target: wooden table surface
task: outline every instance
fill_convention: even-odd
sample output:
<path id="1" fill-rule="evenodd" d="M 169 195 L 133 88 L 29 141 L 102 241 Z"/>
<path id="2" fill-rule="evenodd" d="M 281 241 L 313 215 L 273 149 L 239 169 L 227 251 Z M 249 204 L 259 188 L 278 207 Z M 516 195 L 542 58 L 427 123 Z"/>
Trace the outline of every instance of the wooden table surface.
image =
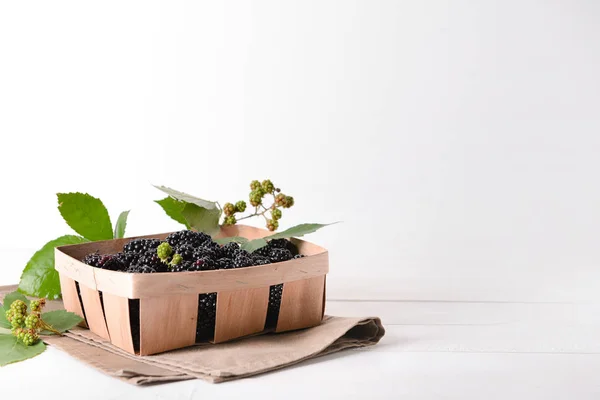
<path id="1" fill-rule="evenodd" d="M 328 314 L 354 316 L 379 315 L 388 332 L 379 345 L 369 349 L 353 350 L 310 361 L 291 368 L 247 379 L 216 385 L 197 380 L 146 387 L 135 387 L 104 375 L 53 348 L 33 360 L 0 368 L 0 379 L 5 394 L 17 394 L 26 389 L 28 395 L 54 399 L 223 399 L 233 398 L 256 399 L 363 399 L 600 399 L 600 383 L 596 372 L 600 370 L 600 304 L 536 303 L 415 302 L 357 301 L 329 301 L 326 308 Z M 31 379 L 32 373 L 39 374 L 34 383 Z"/>

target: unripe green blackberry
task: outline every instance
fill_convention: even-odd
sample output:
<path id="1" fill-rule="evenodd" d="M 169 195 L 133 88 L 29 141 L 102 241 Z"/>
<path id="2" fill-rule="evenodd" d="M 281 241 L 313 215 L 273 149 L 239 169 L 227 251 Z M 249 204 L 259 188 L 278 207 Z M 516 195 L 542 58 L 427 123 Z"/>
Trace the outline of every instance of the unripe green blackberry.
<path id="1" fill-rule="evenodd" d="M 280 193 L 276 195 L 275 200 L 275 204 L 278 206 L 284 206 L 285 203 L 286 205 L 286 195 L 282 193 Z"/>
<path id="2" fill-rule="evenodd" d="M 170 263 L 172 267 L 173 266 L 180 264 L 183 260 L 183 257 L 179 254 L 174 254 L 172 259 Z"/>
<path id="3" fill-rule="evenodd" d="M 289 208 L 293 206 L 294 204 L 294 198 L 291 196 L 286 196 L 285 200 L 285 204 L 283 204 L 284 209 L 285 208 Z"/>
<path id="4" fill-rule="evenodd" d="M 235 211 L 238 212 L 244 212 L 246 209 L 246 202 L 244 201 L 237 201 L 235 205 Z"/>
<path id="5" fill-rule="evenodd" d="M 170 244 L 166 242 L 162 242 L 157 248 L 157 254 L 161 261 L 166 262 L 171 255 L 173 254 L 173 250 Z"/>
<path id="6" fill-rule="evenodd" d="M 35 300 L 30 303 L 30 308 L 32 312 L 40 312 L 42 307 L 43 307 L 43 304 L 45 304 L 45 300 L 43 299 L 39 300 Z"/>
<path id="7" fill-rule="evenodd" d="M 26 328 L 31 329 L 37 329 L 39 325 L 40 320 L 39 319 L 36 315 L 32 314 L 29 314 L 25 319 L 25 324 Z"/>
<path id="8" fill-rule="evenodd" d="M 252 206 L 256 207 L 262 203 L 262 199 L 263 195 L 257 190 L 256 191 L 252 191 L 249 196 L 249 199 Z"/>
<path id="9" fill-rule="evenodd" d="M 254 180 L 250 183 L 250 187 L 252 191 L 254 191 L 261 187 L 261 185 L 259 181 L 258 180 Z"/>
<path id="10" fill-rule="evenodd" d="M 277 220 L 270 219 L 268 220 L 267 221 L 267 225 L 266 225 L 269 231 L 275 231 L 278 227 L 279 225 Z"/>
<path id="11" fill-rule="evenodd" d="M 28 330 L 30 331 L 25 331 L 25 332 L 21 340 L 26 346 L 30 346 L 34 344 L 39 340 L 39 336 L 38 335 L 34 330 Z"/>
<path id="12" fill-rule="evenodd" d="M 11 305 L 10 308 L 21 314 L 25 314 L 27 309 L 27 305 L 21 300 L 14 300 Z"/>
<path id="13" fill-rule="evenodd" d="M 276 221 L 280 219 L 282 217 L 282 213 L 280 209 L 279 209 L 276 208 L 271 210 L 271 215 L 272 219 Z"/>
<path id="14" fill-rule="evenodd" d="M 232 216 L 226 216 L 223 223 L 225 224 L 223 225 L 234 225 L 237 221 L 234 215 L 230 215 Z"/>
<path id="15" fill-rule="evenodd" d="M 234 214 L 236 211 L 236 207 L 231 203 L 225 203 L 223 207 L 223 211 L 226 216 L 230 216 Z"/>
<path id="16" fill-rule="evenodd" d="M 269 180 L 267 179 L 262 182 L 261 187 L 265 193 L 271 193 L 273 192 L 275 188 L 273 183 Z"/>

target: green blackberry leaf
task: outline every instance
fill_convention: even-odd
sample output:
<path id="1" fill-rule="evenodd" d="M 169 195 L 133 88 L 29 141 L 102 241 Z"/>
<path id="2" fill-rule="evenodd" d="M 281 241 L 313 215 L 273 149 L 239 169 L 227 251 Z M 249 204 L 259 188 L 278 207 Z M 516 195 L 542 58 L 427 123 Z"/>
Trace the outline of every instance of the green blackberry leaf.
<path id="1" fill-rule="evenodd" d="M 11 334 L 0 334 L 0 366 L 2 366 L 32 358 L 44 352 L 46 345 L 40 340 L 35 344 L 31 346 L 27 346 L 17 341 L 17 338 Z"/>
<path id="2" fill-rule="evenodd" d="M 267 245 L 267 241 L 264 239 L 253 239 L 255 240 L 248 241 L 248 242 L 241 245 L 241 248 L 249 252 L 252 252 L 263 247 Z"/>
<path id="3" fill-rule="evenodd" d="M 53 328 L 61 333 L 73 328 L 83 320 L 82 318 L 75 314 L 64 310 L 57 310 L 53 311 L 50 311 L 42 314 L 42 320 L 48 324 Z M 54 333 L 47 331 L 40 332 L 45 335 L 51 335 Z"/>
<path id="4" fill-rule="evenodd" d="M 54 268 L 54 249 L 59 246 L 84 243 L 89 241 L 86 239 L 78 236 L 70 235 L 65 235 L 49 242 L 34 254 L 27 264 L 21 276 L 21 280 L 19 284 L 19 291 L 23 294 L 40 298 L 56 299 L 60 297 L 60 284 L 58 272 Z"/>
<path id="5" fill-rule="evenodd" d="M 113 239 L 113 230 L 108 211 L 100 199 L 93 197 L 88 194 L 78 193 L 58 193 L 57 196 L 59 205 L 58 208 L 65 221 L 76 232 L 90 241 L 105 240 Z"/>
<path id="6" fill-rule="evenodd" d="M 235 242 L 241 244 L 247 243 L 249 241 L 247 238 L 236 236 L 232 236 L 234 237 L 227 237 L 215 239 L 213 239 L 217 244 L 223 245 L 231 242 Z"/>
<path id="7" fill-rule="evenodd" d="M 268 240 L 286 238 L 296 237 L 300 237 L 310 233 L 312 233 L 324 227 L 332 224 L 330 224 L 304 223 L 306 224 L 300 224 L 285 230 L 269 236 L 264 238 Z"/>
<path id="8" fill-rule="evenodd" d="M 182 201 L 186 203 L 190 203 L 209 210 L 218 209 L 216 202 L 214 202 L 198 198 L 176 190 L 163 186 L 154 186 L 158 189 L 164 192 L 177 200 Z"/>
<path id="9" fill-rule="evenodd" d="M 9 321 L 6 319 L 5 312 L 4 308 L 0 307 L 0 328 L 9 329 L 11 329 L 11 325 Z"/>
<path id="10" fill-rule="evenodd" d="M 9 310 L 12 303 L 16 300 L 22 300 L 29 308 L 30 300 L 28 299 L 22 294 L 16 291 L 8 294 L 4 297 L 4 311 L 8 311 Z"/>
<path id="11" fill-rule="evenodd" d="M 172 197 L 167 197 L 163 199 L 154 201 L 162 207 L 166 214 L 174 220 L 186 226 L 187 229 L 190 229 L 189 225 L 183 216 L 182 212 L 187 202 L 177 200 Z"/>
<path id="12" fill-rule="evenodd" d="M 192 229 L 209 234 L 213 234 L 219 230 L 219 219 L 221 215 L 221 211 L 218 209 L 208 209 L 191 203 L 187 203 L 182 211 L 183 216 Z"/>
<path id="13" fill-rule="evenodd" d="M 114 231 L 114 237 L 115 239 L 122 238 L 124 237 L 126 228 L 128 215 L 130 211 L 130 210 L 126 211 L 125 211 L 120 214 L 116 223 Z"/>

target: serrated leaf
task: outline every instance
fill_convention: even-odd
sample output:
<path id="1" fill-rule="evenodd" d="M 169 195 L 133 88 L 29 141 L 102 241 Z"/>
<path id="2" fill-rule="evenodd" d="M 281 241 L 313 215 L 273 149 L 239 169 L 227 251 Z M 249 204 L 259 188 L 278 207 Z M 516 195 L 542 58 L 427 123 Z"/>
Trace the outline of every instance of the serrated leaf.
<path id="1" fill-rule="evenodd" d="M 77 233 L 91 241 L 114 239 L 112 226 L 108 212 L 101 200 L 88 194 L 78 193 L 58 193 L 57 196 L 59 205 L 58 208 L 61 214 L 69 226 Z"/>
<path id="2" fill-rule="evenodd" d="M 220 228 L 218 223 L 221 213 L 220 209 L 208 209 L 189 203 L 183 208 L 182 214 L 188 223 L 191 229 L 206 233 L 210 235 L 215 233 Z"/>
<path id="3" fill-rule="evenodd" d="M 11 334 L 0 334 L 0 366 L 5 366 L 5 365 L 21 361 L 34 357 L 44 352 L 46 345 L 40 340 L 35 344 L 31 346 L 26 346 L 20 342 L 18 342 L 16 337 Z"/>
<path id="4" fill-rule="evenodd" d="M 10 329 L 11 327 L 11 326 L 10 322 L 6 319 L 5 312 L 3 308 L 0 308 L 0 328 Z"/>
<path id="5" fill-rule="evenodd" d="M 186 226 L 187 230 L 190 228 L 187 222 L 183 216 L 182 212 L 184 208 L 187 203 L 182 201 L 177 200 L 172 197 L 167 197 L 163 199 L 154 201 L 162 207 L 166 214 L 174 220 Z"/>
<path id="6" fill-rule="evenodd" d="M 124 237 L 127 223 L 127 220 L 130 210 L 122 212 L 119 216 L 118 219 L 115 225 L 114 234 L 114 238 L 117 239 L 122 238 Z"/>
<path id="7" fill-rule="evenodd" d="M 256 239 L 249 241 L 246 243 L 242 244 L 241 248 L 249 252 L 252 252 L 263 247 L 267 245 L 267 241 L 266 240 L 261 238 L 262 239 Z"/>
<path id="8" fill-rule="evenodd" d="M 53 328 L 61 333 L 73 328 L 83 320 L 82 318 L 75 314 L 64 310 L 56 310 L 54 311 L 50 311 L 42 314 L 42 320 Z M 43 331 L 42 334 L 48 335 L 54 333 L 47 331 Z"/>
<path id="9" fill-rule="evenodd" d="M 269 236 L 265 237 L 265 239 L 270 240 L 276 239 L 296 237 L 300 237 L 310 233 L 312 233 L 324 227 L 332 224 L 330 224 L 304 223 L 306 224 L 300 224 L 285 230 Z"/>
<path id="10" fill-rule="evenodd" d="M 23 294 L 16 291 L 15 291 L 8 294 L 4 297 L 4 303 L 3 307 L 4 311 L 8 311 L 9 310 L 12 303 L 16 300 L 22 300 L 29 308 L 30 300 L 26 298 Z"/>
<path id="11" fill-rule="evenodd" d="M 214 239 L 215 242 L 221 245 L 223 245 L 231 242 L 235 242 L 240 244 L 244 244 L 250 241 L 246 238 L 238 236 L 234 236 L 232 237 L 227 237 L 216 239 Z"/>
<path id="12" fill-rule="evenodd" d="M 21 280 L 19 284 L 19 291 L 27 295 L 41 298 L 56 299 L 60 297 L 60 284 L 58 272 L 54 268 L 54 249 L 59 246 L 84 243 L 89 241 L 86 239 L 78 236 L 70 235 L 65 235 L 47 243 L 39 250 L 34 254 L 27 264 L 21 276 Z"/>
<path id="13" fill-rule="evenodd" d="M 195 197 L 179 191 L 163 186 L 155 186 L 156 188 L 164 192 L 170 196 L 178 200 L 186 203 L 190 203 L 209 210 L 217 209 L 217 204 L 214 202 Z"/>

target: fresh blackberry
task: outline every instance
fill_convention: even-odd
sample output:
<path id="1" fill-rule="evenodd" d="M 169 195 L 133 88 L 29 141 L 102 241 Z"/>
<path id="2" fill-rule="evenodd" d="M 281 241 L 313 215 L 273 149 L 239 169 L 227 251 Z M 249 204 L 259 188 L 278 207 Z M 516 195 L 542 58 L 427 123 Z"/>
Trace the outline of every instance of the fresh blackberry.
<path id="1" fill-rule="evenodd" d="M 119 258 L 114 255 L 105 255 L 100 261 L 98 267 L 103 269 L 115 271 L 124 271 L 127 267 L 126 265 L 121 262 Z"/>
<path id="2" fill-rule="evenodd" d="M 295 255 L 294 255 L 293 259 L 297 259 L 305 257 L 306 256 L 301 254 L 297 254 Z"/>
<path id="3" fill-rule="evenodd" d="M 153 269 L 157 272 L 167 272 L 168 268 L 166 264 L 162 262 L 158 256 L 155 251 L 151 250 L 139 256 L 138 260 L 131 266 L 144 266 L 149 267 Z"/>
<path id="4" fill-rule="evenodd" d="M 200 294 L 198 302 L 198 311 L 196 335 L 196 342 L 208 341 L 213 339 L 214 335 L 216 316 L 216 311 L 217 293 L 210 293 L 206 294 Z"/>
<path id="5" fill-rule="evenodd" d="M 271 330 L 276 328 L 278 319 L 281 302 L 283 288 L 283 284 L 278 284 L 270 287 L 268 308 L 267 311 L 267 315 L 265 325 L 265 330 Z"/>
<path id="6" fill-rule="evenodd" d="M 170 266 L 170 271 L 173 272 L 183 272 L 193 270 L 193 263 L 189 261 L 183 261 L 179 263 L 180 264 Z"/>
<path id="7" fill-rule="evenodd" d="M 269 254 L 269 258 L 271 262 L 275 263 L 277 262 L 281 262 L 289 260 L 293 258 L 293 256 L 289 250 L 280 248 L 274 248 L 270 250 Z"/>
<path id="8" fill-rule="evenodd" d="M 262 247 L 254 251 L 252 254 L 255 255 L 266 257 L 268 257 L 271 249 L 271 248 L 267 243 L 267 246 Z"/>
<path id="9" fill-rule="evenodd" d="M 83 258 L 82 262 L 86 264 L 94 267 L 98 267 L 99 263 L 103 256 L 95 252 L 96 253 L 91 253 L 87 255 Z"/>
<path id="10" fill-rule="evenodd" d="M 125 252 L 140 253 L 144 253 L 149 250 L 157 248 L 161 242 L 159 239 L 134 239 L 124 245 L 123 250 Z"/>
<path id="11" fill-rule="evenodd" d="M 167 236 L 166 241 L 174 248 L 184 244 L 188 244 L 193 247 L 197 247 L 207 241 L 211 240 L 210 236 L 204 233 L 187 230 L 175 232 Z"/>
<path id="12" fill-rule="evenodd" d="M 214 262 L 211 258 L 206 257 L 202 257 L 191 263 L 190 270 L 195 271 L 205 271 L 217 269 L 216 268 L 215 260 Z"/>
<path id="13" fill-rule="evenodd" d="M 233 261 L 231 259 L 227 258 L 219 258 L 215 263 L 216 269 L 233 269 L 234 267 Z"/>
<path id="14" fill-rule="evenodd" d="M 228 258 L 234 258 L 236 253 L 236 251 L 240 249 L 240 247 L 237 243 L 233 242 L 230 242 L 221 247 L 221 251 L 224 256 Z"/>
<path id="15" fill-rule="evenodd" d="M 296 245 L 293 244 L 290 240 L 284 239 L 275 239 L 270 241 L 269 241 L 268 245 L 271 249 L 275 248 L 279 248 L 286 249 L 290 251 L 292 255 L 295 255 L 299 253 Z"/>
<path id="16" fill-rule="evenodd" d="M 238 254 L 234 260 L 233 258 L 233 264 L 234 268 L 239 268 L 248 267 L 253 265 L 253 259 L 250 257 L 243 254 Z"/>
<path id="17" fill-rule="evenodd" d="M 122 252 L 124 253 L 119 253 L 115 254 L 115 258 L 121 262 L 125 267 L 129 267 L 132 265 L 136 264 L 141 254 L 135 253 L 128 253 Z"/>
<path id="18" fill-rule="evenodd" d="M 197 259 L 205 257 L 213 259 L 213 260 L 219 258 L 216 251 L 213 248 L 201 246 L 193 250 L 192 258 Z"/>
<path id="19" fill-rule="evenodd" d="M 158 272 L 153 268 L 145 265 L 134 265 L 129 267 L 126 271 L 126 272 L 131 273 L 154 273 Z"/>
<path id="20" fill-rule="evenodd" d="M 264 265 L 269 264 L 271 263 L 270 258 L 257 255 L 253 255 L 252 259 L 253 261 L 253 265 L 257 266 L 258 265 Z"/>
<path id="21" fill-rule="evenodd" d="M 196 257 L 194 256 L 195 252 L 195 248 L 188 244 L 185 244 L 178 246 L 175 251 L 175 253 L 180 254 L 183 259 L 184 260 L 189 261 L 193 261 Z"/>

